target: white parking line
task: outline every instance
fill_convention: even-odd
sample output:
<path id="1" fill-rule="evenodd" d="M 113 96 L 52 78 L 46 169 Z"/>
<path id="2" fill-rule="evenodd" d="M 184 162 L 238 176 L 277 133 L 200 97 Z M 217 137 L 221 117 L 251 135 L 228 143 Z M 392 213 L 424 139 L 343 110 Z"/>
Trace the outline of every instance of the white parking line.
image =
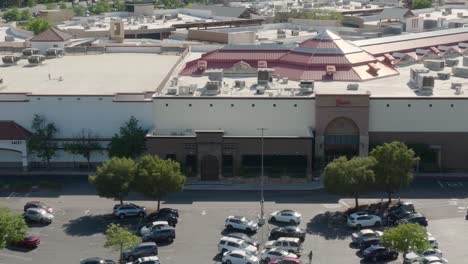
<path id="1" fill-rule="evenodd" d="M 9 199 L 15 196 L 17 194 L 15 192 L 13 192 L 11 193 L 10 194 L 7 198 L 6 196 L 6 199 Z"/>
<path id="2" fill-rule="evenodd" d="M 2 253 L 0 253 L 0 256 L 8 257 L 9 258 L 13 258 L 25 261 L 32 261 L 32 258 L 28 257 L 24 257 L 10 254 Z"/>
<path id="3" fill-rule="evenodd" d="M 338 202 L 348 208 L 350 208 L 350 207 L 347 203 L 342 200 L 341 200 Z"/>
<path id="4" fill-rule="evenodd" d="M 437 181 L 437 182 L 443 189 L 447 189 L 446 188 L 442 183 L 441 181 Z"/>

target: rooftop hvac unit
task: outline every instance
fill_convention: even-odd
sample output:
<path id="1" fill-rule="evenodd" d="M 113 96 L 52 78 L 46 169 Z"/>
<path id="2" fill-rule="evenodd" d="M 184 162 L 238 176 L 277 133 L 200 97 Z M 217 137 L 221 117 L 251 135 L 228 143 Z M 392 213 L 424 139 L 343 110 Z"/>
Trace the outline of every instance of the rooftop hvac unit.
<path id="1" fill-rule="evenodd" d="M 359 86 L 360 85 L 356 83 L 352 83 L 347 85 L 347 90 L 355 91 L 358 90 Z"/>
<path id="2" fill-rule="evenodd" d="M 259 94 L 264 94 L 265 92 L 266 87 L 262 85 L 257 85 L 256 89 L 256 93 Z"/>
<path id="3" fill-rule="evenodd" d="M 25 56 L 29 56 L 39 54 L 39 50 L 34 48 L 27 48 L 22 50 L 22 54 Z"/>
<path id="4" fill-rule="evenodd" d="M 205 72 L 208 74 L 209 81 L 216 81 L 220 83 L 222 83 L 223 79 L 223 70 L 221 69 L 216 69 L 214 70 L 209 70 Z"/>
<path id="5" fill-rule="evenodd" d="M 462 66 L 455 66 L 457 67 L 452 67 L 452 74 L 458 77 L 467 78 L 468 78 L 468 67 Z"/>
<path id="6" fill-rule="evenodd" d="M 445 62 L 446 66 L 449 67 L 457 66 L 459 64 L 459 60 L 457 59 L 446 59 Z"/>
<path id="7" fill-rule="evenodd" d="M 446 51 L 450 49 L 452 47 L 448 46 L 440 45 L 436 48 L 441 51 Z"/>
<path id="8" fill-rule="evenodd" d="M 142 25 L 138 28 L 142 30 L 147 30 L 148 28 L 148 26 L 146 25 Z"/>
<path id="9" fill-rule="evenodd" d="M 282 80 L 282 84 L 288 84 L 288 77 L 283 77 Z"/>
<path id="10" fill-rule="evenodd" d="M 438 78 L 441 80 L 448 80 L 450 78 L 451 74 L 447 72 L 441 72 L 437 73 Z"/>
<path id="11" fill-rule="evenodd" d="M 277 34 L 286 34 L 285 30 L 281 29 L 277 29 Z"/>
<path id="12" fill-rule="evenodd" d="M 268 85 L 268 83 L 271 83 L 273 79 L 273 69 L 259 69 L 257 73 L 257 84 L 262 85 Z"/>
<path id="13" fill-rule="evenodd" d="M 336 67 L 333 65 L 326 65 L 326 74 L 329 75 L 333 75 L 336 71 Z"/>
<path id="14" fill-rule="evenodd" d="M 462 86 L 462 84 L 457 82 L 452 82 L 451 85 L 451 89 L 455 89 L 456 91 L 457 88 L 461 88 Z"/>
<path id="15" fill-rule="evenodd" d="M 277 34 L 277 38 L 280 39 L 285 39 L 286 37 L 286 35 L 284 34 Z"/>
<path id="16" fill-rule="evenodd" d="M 425 16 L 427 17 L 431 17 L 431 13 L 426 13 Z"/>
<path id="17" fill-rule="evenodd" d="M 449 15 L 453 14 L 452 13 L 452 8 L 445 8 L 445 12 Z"/>
<path id="18" fill-rule="evenodd" d="M 457 44 L 459 45 L 458 46 L 461 48 L 468 48 L 468 43 L 465 43 L 461 42 Z"/>
<path id="19" fill-rule="evenodd" d="M 416 49 L 416 54 L 419 55 L 426 55 L 424 54 L 428 53 L 429 50 L 427 49 Z"/>
<path id="20" fill-rule="evenodd" d="M 180 86 L 179 89 L 179 95 L 193 95 L 194 91 L 195 93 L 196 88 L 196 84 L 192 84 L 189 86 Z"/>
<path id="21" fill-rule="evenodd" d="M 173 79 L 171 79 L 170 87 L 171 86 L 173 87 L 178 86 L 178 79 L 179 81 L 178 77 L 174 77 Z"/>
<path id="22" fill-rule="evenodd" d="M 425 60 L 424 62 L 424 66 L 429 69 L 431 70 L 438 71 L 443 70 L 445 66 L 445 62 L 442 60 Z"/>
<path id="23" fill-rule="evenodd" d="M 37 65 L 42 64 L 43 61 L 45 61 L 45 56 L 41 55 L 33 55 L 28 58 L 28 62 L 33 65 Z"/>
<path id="24" fill-rule="evenodd" d="M 455 95 L 458 95 L 463 94 L 462 87 L 461 86 L 456 88 L 455 89 Z"/>
<path id="25" fill-rule="evenodd" d="M 244 81 L 236 80 L 235 83 L 234 87 L 239 88 L 244 88 L 246 84 L 246 82 Z"/>
<path id="26" fill-rule="evenodd" d="M 54 48 L 49 48 L 51 49 L 47 49 L 46 53 L 47 57 L 59 57 L 63 56 L 63 51 L 62 49 Z"/>
<path id="27" fill-rule="evenodd" d="M 7 55 L 7 56 L 2 57 L 2 60 L 5 65 L 12 65 L 17 64 L 17 63 L 20 59 L 20 57 L 11 55 Z"/>
<path id="28" fill-rule="evenodd" d="M 468 57 L 466 56 L 464 56 L 463 59 L 463 66 L 468 66 Z"/>
<path id="29" fill-rule="evenodd" d="M 432 94 L 433 92 L 434 86 L 434 82 L 435 80 L 433 76 L 421 76 L 420 82 L 418 86 L 418 90 L 420 93 L 427 94 Z"/>
<path id="30" fill-rule="evenodd" d="M 207 68 L 207 61 L 203 60 L 200 60 L 197 62 L 197 66 L 198 70 L 202 72 L 206 70 Z"/>
<path id="31" fill-rule="evenodd" d="M 457 15 L 458 18 L 463 18 L 464 14 L 463 12 L 458 12 Z"/>
<path id="32" fill-rule="evenodd" d="M 257 66 L 257 68 L 267 68 L 268 66 L 268 65 L 267 61 L 261 60 L 262 61 L 258 61 Z"/>
<path id="33" fill-rule="evenodd" d="M 167 90 L 167 95 L 176 95 L 177 93 L 177 88 L 175 87 L 169 87 Z"/>
<path id="34" fill-rule="evenodd" d="M 299 87 L 301 91 L 306 91 L 313 90 L 314 86 L 314 81 L 312 80 L 301 80 L 299 84 Z"/>
<path id="35" fill-rule="evenodd" d="M 292 36 L 299 36 L 299 31 L 295 30 L 292 30 L 291 33 Z"/>
<path id="36" fill-rule="evenodd" d="M 208 81 L 205 86 L 205 94 L 208 95 L 215 95 L 219 93 L 220 91 L 221 83 L 218 81 Z"/>
<path id="37" fill-rule="evenodd" d="M 6 43 L 7 42 L 14 42 L 15 40 L 14 36 L 6 35 L 4 39 Z"/>
<path id="38" fill-rule="evenodd" d="M 442 11 L 442 16 L 447 16 L 448 14 L 445 10 L 443 13 Z"/>

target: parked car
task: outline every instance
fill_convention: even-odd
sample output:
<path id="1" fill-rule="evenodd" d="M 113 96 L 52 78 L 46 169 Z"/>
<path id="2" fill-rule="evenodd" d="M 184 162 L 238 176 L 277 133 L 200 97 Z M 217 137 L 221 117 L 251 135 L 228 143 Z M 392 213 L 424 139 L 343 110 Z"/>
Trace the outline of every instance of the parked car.
<path id="1" fill-rule="evenodd" d="M 429 224 L 428 223 L 427 218 L 423 215 L 418 213 L 414 213 L 414 214 L 408 216 L 404 218 L 397 221 L 397 225 L 398 224 L 417 223 L 418 224 L 425 227 Z"/>
<path id="2" fill-rule="evenodd" d="M 281 237 L 295 237 L 299 238 L 302 243 L 305 239 L 306 234 L 305 230 L 296 226 L 286 226 L 284 227 L 276 227 L 271 230 L 270 235 L 270 239 L 276 240 L 277 239 Z"/>
<path id="3" fill-rule="evenodd" d="M 145 219 L 146 222 L 164 221 L 168 222 L 169 225 L 174 227 L 177 225 L 178 221 L 178 219 L 176 215 L 170 214 L 162 214 L 158 212 L 154 212 L 149 214 L 148 214 Z"/>
<path id="4" fill-rule="evenodd" d="M 172 243 L 173 241 L 176 237 L 176 235 L 174 227 L 168 226 L 163 226 L 163 227 L 156 229 L 152 230 L 152 232 L 144 236 L 143 236 L 142 240 L 145 242 L 150 241 L 156 242 L 165 241 Z"/>
<path id="5" fill-rule="evenodd" d="M 362 240 L 367 238 L 376 237 L 378 238 L 382 236 L 383 234 L 384 233 L 380 231 L 376 231 L 369 229 L 363 229 L 362 231 L 356 232 L 352 234 L 352 242 L 354 243 L 358 243 Z"/>
<path id="6" fill-rule="evenodd" d="M 53 222 L 54 216 L 46 211 L 46 210 L 38 208 L 28 208 L 23 214 L 23 216 L 26 222 L 34 222 L 44 224 L 49 224 Z"/>
<path id="7" fill-rule="evenodd" d="M 30 208 L 36 208 L 43 209 L 47 212 L 51 214 L 53 213 L 53 208 L 41 202 L 37 201 L 30 201 L 24 205 L 24 211 L 25 211 Z"/>
<path id="8" fill-rule="evenodd" d="M 383 260 L 394 260 L 398 258 L 398 252 L 394 250 L 387 249 L 386 247 L 378 245 L 370 247 L 363 251 L 363 255 L 362 255 L 365 260 L 375 262 Z"/>
<path id="9" fill-rule="evenodd" d="M 168 222 L 166 221 L 154 221 L 156 222 L 152 222 L 148 224 L 147 224 L 140 229 L 140 234 L 143 236 L 145 236 L 149 234 L 154 230 L 165 226 L 169 226 Z"/>
<path id="10" fill-rule="evenodd" d="M 356 242 L 357 247 L 361 250 L 364 250 L 372 246 L 379 245 L 381 245 L 380 237 L 369 237 L 371 238 L 366 238 L 362 240 L 357 243 Z"/>
<path id="11" fill-rule="evenodd" d="M 231 264 L 258 264 L 259 262 L 259 258 L 253 255 L 248 254 L 246 251 L 242 250 L 234 250 L 232 251 L 228 251 L 223 254 L 222 259 L 222 263 Z"/>
<path id="12" fill-rule="evenodd" d="M 252 238 L 247 235 L 243 233 L 229 233 L 224 236 L 235 238 L 237 238 L 243 240 L 249 244 L 258 248 L 259 246 L 259 244 L 257 240 Z"/>
<path id="13" fill-rule="evenodd" d="M 128 264 L 160 264 L 159 258 L 156 256 L 150 256 L 148 257 L 144 257 L 140 258 L 137 260 L 136 261 L 127 263 Z"/>
<path id="14" fill-rule="evenodd" d="M 225 221 L 225 227 L 229 229 L 234 229 L 250 232 L 248 233 L 257 231 L 258 227 L 258 223 L 248 219 L 248 218 L 241 216 L 228 216 L 226 220 Z"/>
<path id="15" fill-rule="evenodd" d="M 414 252 L 410 252 L 405 255 L 404 258 L 404 264 L 409 264 L 417 262 L 423 258 L 426 257 L 430 256 L 434 256 L 442 258 L 442 253 L 440 250 L 436 249 L 429 249 L 419 254 Z"/>
<path id="16" fill-rule="evenodd" d="M 400 202 L 388 208 L 388 213 L 394 213 L 400 211 L 405 211 L 416 212 L 415 208 L 413 204 L 408 202 Z"/>
<path id="17" fill-rule="evenodd" d="M 423 258 L 418 262 L 421 264 L 445 264 L 449 262 L 446 259 L 435 256 L 428 256 Z"/>
<path id="18" fill-rule="evenodd" d="M 39 236 L 30 235 L 26 235 L 23 239 L 13 244 L 15 246 L 32 249 L 37 248 L 41 241 Z"/>
<path id="19" fill-rule="evenodd" d="M 133 204 L 123 204 L 123 205 L 115 207 L 113 212 L 114 216 L 119 217 L 117 218 L 123 219 L 127 217 L 135 216 L 144 217 L 146 214 L 146 208 Z"/>
<path id="20" fill-rule="evenodd" d="M 437 248 L 439 247 L 439 243 L 437 239 L 434 237 L 433 237 L 431 233 L 427 232 L 427 238 L 429 242 L 432 247 L 433 248 Z"/>
<path id="21" fill-rule="evenodd" d="M 258 249 L 255 247 L 240 239 L 229 237 L 222 237 L 218 245 L 218 250 L 223 254 L 228 251 L 239 250 L 243 250 L 250 254 L 257 254 Z"/>
<path id="22" fill-rule="evenodd" d="M 284 210 L 280 211 L 276 211 L 270 214 L 270 220 L 274 222 L 284 222 L 288 223 L 292 225 L 299 225 L 301 221 L 301 214 L 293 210 Z"/>
<path id="23" fill-rule="evenodd" d="M 379 226 L 383 223 L 380 217 L 375 215 L 357 215 L 353 214 L 348 217 L 347 222 L 348 226 L 359 229 L 363 228 L 361 227 Z"/>
<path id="24" fill-rule="evenodd" d="M 269 262 L 268 264 L 302 264 L 303 262 L 298 258 L 288 257 L 286 257 L 282 259 L 276 259 Z"/>
<path id="25" fill-rule="evenodd" d="M 388 224 L 392 225 L 396 224 L 397 221 L 409 216 L 415 213 L 412 211 L 397 211 L 393 213 L 387 215 L 387 218 Z"/>
<path id="26" fill-rule="evenodd" d="M 179 215 L 179 211 L 177 209 L 169 208 L 162 208 L 159 210 L 159 214 L 161 215 L 165 215 L 170 214 L 176 216 L 178 219 Z"/>
<path id="27" fill-rule="evenodd" d="M 154 256 L 158 255 L 158 248 L 155 242 L 144 242 L 139 244 L 131 249 L 123 251 L 122 254 L 123 259 L 127 261 L 133 261 L 141 257 Z"/>
<path id="28" fill-rule="evenodd" d="M 114 261 L 110 260 L 103 259 L 98 257 L 91 257 L 93 258 L 88 258 L 80 261 L 80 264 L 117 264 Z"/>
<path id="29" fill-rule="evenodd" d="M 279 238 L 279 239 L 266 242 L 264 248 L 267 249 L 276 248 L 284 250 L 299 255 L 302 251 L 302 246 L 299 238 L 283 237 Z"/>
<path id="30" fill-rule="evenodd" d="M 296 254 L 288 252 L 284 250 L 275 248 L 271 248 L 273 249 L 267 249 L 263 250 L 261 256 L 261 260 L 268 263 L 269 262 L 273 260 L 280 260 L 288 257 L 291 258 L 298 258 L 298 256 Z"/>

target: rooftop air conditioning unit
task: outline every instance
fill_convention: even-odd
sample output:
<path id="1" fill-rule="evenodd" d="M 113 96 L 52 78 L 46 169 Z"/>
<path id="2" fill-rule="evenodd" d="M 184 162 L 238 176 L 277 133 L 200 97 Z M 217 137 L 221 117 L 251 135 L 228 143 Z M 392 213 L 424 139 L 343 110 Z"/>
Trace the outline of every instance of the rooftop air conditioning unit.
<path id="1" fill-rule="evenodd" d="M 453 75 L 458 76 L 456 77 L 468 78 L 468 67 L 462 66 L 454 66 L 456 67 L 452 67 L 452 71 Z"/>
<path id="2" fill-rule="evenodd" d="M 210 81 L 218 81 L 216 82 L 222 83 L 223 79 L 223 70 L 221 69 L 213 69 L 206 71 L 206 72 Z"/>
<path id="3" fill-rule="evenodd" d="M 455 89 L 455 95 L 458 95 L 463 94 L 462 87 L 461 86 L 456 88 Z"/>
<path id="4" fill-rule="evenodd" d="M 206 70 L 207 68 L 207 61 L 203 60 L 200 60 L 197 62 L 197 66 L 198 70 L 202 72 Z"/>
<path id="5" fill-rule="evenodd" d="M 437 75 L 440 80 L 448 80 L 450 78 L 451 74 L 448 72 L 441 72 L 437 73 Z"/>
<path id="6" fill-rule="evenodd" d="M 468 57 L 466 56 L 464 56 L 463 59 L 463 66 L 468 66 Z"/>
<path id="7" fill-rule="evenodd" d="M 458 12 L 457 15 L 458 18 L 463 18 L 464 17 L 464 13 L 462 12 Z"/>
<path id="8" fill-rule="evenodd" d="M 359 86 L 359 84 L 355 83 L 351 83 L 347 85 L 347 90 L 355 91 L 358 90 Z"/>
<path id="9" fill-rule="evenodd" d="M 17 62 L 21 59 L 19 58 L 21 57 L 12 55 L 8 55 L 3 57 L 2 56 L 2 60 L 5 65 L 12 65 L 17 64 Z"/>
<path id="10" fill-rule="evenodd" d="M 193 95 L 193 94 L 196 89 L 196 84 L 192 84 L 189 86 L 180 86 L 179 89 L 179 95 Z"/>
<path id="11" fill-rule="evenodd" d="M 178 77 L 174 77 L 171 81 L 170 86 L 173 87 L 178 86 L 178 79 L 179 81 Z"/>
<path id="12" fill-rule="evenodd" d="M 286 37 L 286 35 L 284 34 L 277 34 L 277 38 L 280 39 L 285 39 Z"/>
<path id="13" fill-rule="evenodd" d="M 257 85 L 256 89 L 256 93 L 259 94 L 264 94 L 265 92 L 265 86 L 261 85 Z"/>
<path id="14" fill-rule="evenodd" d="M 431 17 L 431 13 L 426 13 L 425 16 L 427 17 Z"/>
<path id="15" fill-rule="evenodd" d="M 299 36 L 299 31 L 295 30 L 292 30 L 291 33 L 292 36 Z"/>
<path id="16" fill-rule="evenodd" d="M 244 88 L 246 86 L 246 82 L 244 81 L 236 80 L 235 83 L 234 87 L 239 88 Z"/>
<path id="17" fill-rule="evenodd" d="M 29 56 L 39 54 L 39 50 L 34 48 L 27 48 L 22 50 L 22 54 L 25 56 Z"/>
<path id="18" fill-rule="evenodd" d="M 454 82 L 452 82 L 451 87 L 451 89 L 455 89 L 454 90 L 458 88 L 461 88 L 462 87 L 462 83 Z"/>
<path id="19" fill-rule="evenodd" d="M 442 16 L 447 16 L 448 14 L 445 10 L 443 13 L 442 11 Z"/>
<path id="20" fill-rule="evenodd" d="M 283 77 L 282 80 L 282 84 L 288 84 L 288 77 Z"/>
<path id="21" fill-rule="evenodd" d="M 14 36 L 6 35 L 4 39 L 6 43 L 7 42 L 14 42 L 15 40 Z"/>
<path id="22" fill-rule="evenodd" d="M 286 34 L 285 30 L 281 29 L 277 29 L 277 33 L 278 35 L 281 34 Z"/>
<path id="23" fill-rule="evenodd" d="M 221 83 L 218 81 L 208 81 L 205 86 L 205 94 L 208 95 L 214 95 L 219 94 L 221 86 Z"/>
<path id="24" fill-rule="evenodd" d="M 274 70 L 272 69 L 267 69 L 263 68 L 265 69 L 259 69 L 257 73 L 257 84 L 262 85 L 267 85 L 273 81 L 273 74 Z"/>
<path id="25" fill-rule="evenodd" d="M 314 81 L 312 80 L 301 80 L 299 84 L 300 91 L 303 92 L 313 92 L 314 86 Z"/>
<path id="26" fill-rule="evenodd" d="M 459 64 L 459 60 L 457 59 L 446 59 L 445 62 L 446 66 L 449 67 L 457 66 Z"/>
<path id="27" fill-rule="evenodd" d="M 176 95 L 177 93 L 177 88 L 175 87 L 169 87 L 167 90 L 167 95 Z"/>
<path id="28" fill-rule="evenodd" d="M 262 61 L 258 61 L 257 66 L 257 68 L 267 68 L 268 66 L 268 65 L 267 61 L 261 60 Z"/>
<path id="29" fill-rule="evenodd" d="M 46 60 L 45 56 L 41 55 L 33 55 L 28 58 L 28 62 L 32 65 L 38 65 L 44 63 L 42 62 Z"/>
<path id="30" fill-rule="evenodd" d="M 47 57 L 54 57 L 52 58 L 62 57 L 63 55 L 63 51 L 62 49 L 54 48 L 49 48 L 51 49 L 47 49 L 46 53 Z"/>
<path id="31" fill-rule="evenodd" d="M 458 46 L 461 48 L 468 48 L 468 43 L 467 43 L 462 42 L 458 43 Z"/>
<path id="32" fill-rule="evenodd" d="M 427 54 L 429 50 L 427 49 L 416 49 L 416 54 L 419 55 L 423 55 Z"/>
<path id="33" fill-rule="evenodd" d="M 425 60 L 424 62 L 424 66 L 429 69 L 431 70 L 438 71 L 443 70 L 445 66 L 445 62 L 442 60 Z"/>
<path id="34" fill-rule="evenodd" d="M 333 65 L 326 65 L 326 74 L 329 75 L 334 75 L 332 74 L 336 73 L 336 67 Z"/>

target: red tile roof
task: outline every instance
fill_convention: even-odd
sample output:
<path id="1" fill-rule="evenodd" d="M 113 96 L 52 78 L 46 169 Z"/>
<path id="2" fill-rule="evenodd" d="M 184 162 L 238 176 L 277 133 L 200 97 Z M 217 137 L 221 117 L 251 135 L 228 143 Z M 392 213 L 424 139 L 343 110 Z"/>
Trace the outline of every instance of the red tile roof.
<path id="1" fill-rule="evenodd" d="M 30 41 L 35 42 L 63 42 L 68 40 L 72 38 L 72 36 L 56 28 L 51 28 L 31 38 Z"/>
<path id="2" fill-rule="evenodd" d="M 15 122 L 13 121 L 0 121 L 0 140 L 24 140 L 30 138 L 32 135 L 32 133 Z"/>

